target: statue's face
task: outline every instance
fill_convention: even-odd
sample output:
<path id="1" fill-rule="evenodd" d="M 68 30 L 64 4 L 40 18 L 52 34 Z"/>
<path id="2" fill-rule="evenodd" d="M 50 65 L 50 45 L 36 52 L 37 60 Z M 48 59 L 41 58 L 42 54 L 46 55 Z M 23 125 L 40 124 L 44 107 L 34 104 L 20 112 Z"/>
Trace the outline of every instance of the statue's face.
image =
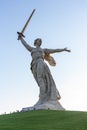
<path id="1" fill-rule="evenodd" d="M 37 38 L 34 42 L 34 46 L 40 46 L 42 44 L 42 40 L 38 38 L 38 40 Z"/>

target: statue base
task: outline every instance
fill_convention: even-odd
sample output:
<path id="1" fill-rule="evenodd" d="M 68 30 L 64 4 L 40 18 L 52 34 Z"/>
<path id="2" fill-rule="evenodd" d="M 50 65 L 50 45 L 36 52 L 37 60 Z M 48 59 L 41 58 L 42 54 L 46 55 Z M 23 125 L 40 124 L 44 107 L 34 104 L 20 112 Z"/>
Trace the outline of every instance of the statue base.
<path id="1" fill-rule="evenodd" d="M 38 101 L 34 106 L 30 107 L 22 108 L 22 112 L 26 111 L 37 110 L 65 110 L 62 106 L 58 100 L 54 101 L 48 101 L 41 104 L 40 102 L 40 105 Z"/>

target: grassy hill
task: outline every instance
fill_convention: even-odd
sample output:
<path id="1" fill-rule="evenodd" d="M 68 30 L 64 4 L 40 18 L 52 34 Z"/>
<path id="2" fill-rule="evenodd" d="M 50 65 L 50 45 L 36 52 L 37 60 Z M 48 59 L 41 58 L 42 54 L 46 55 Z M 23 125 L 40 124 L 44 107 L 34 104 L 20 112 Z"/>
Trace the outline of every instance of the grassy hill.
<path id="1" fill-rule="evenodd" d="M 17 113 L 4 115 L 0 115 L 0 130 L 87 130 L 87 112 L 71 111 L 60 111 L 44 110 L 38 110 L 36 111 L 23 112 Z"/>

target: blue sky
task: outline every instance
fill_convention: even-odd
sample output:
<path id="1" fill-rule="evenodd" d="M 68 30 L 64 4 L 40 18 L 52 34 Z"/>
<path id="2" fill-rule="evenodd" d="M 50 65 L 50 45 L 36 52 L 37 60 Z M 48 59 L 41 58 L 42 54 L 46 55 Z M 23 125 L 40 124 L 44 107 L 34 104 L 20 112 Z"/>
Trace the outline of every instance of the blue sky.
<path id="1" fill-rule="evenodd" d="M 87 111 L 87 93 L 86 95 L 87 89 L 87 50 L 87 0 L 43 0 L 45 1 L 37 0 L 17 0 L 13 1 L 11 0 L 5 1 L 7 0 L 0 0 L 0 28 L 1 32 L 0 43 L 0 113 L 11 112 L 16 110 L 20 110 L 24 107 L 32 106 L 37 102 L 39 93 L 39 88 L 36 83 L 30 70 L 30 66 L 31 58 L 30 54 L 22 45 L 17 39 L 17 31 L 21 31 L 21 30 L 29 16 L 34 8 L 36 9 L 35 13 L 30 22 L 25 32 L 25 39 L 32 47 L 34 39 L 38 38 L 38 37 L 42 38 L 43 42 L 42 48 L 61 48 L 68 47 L 73 52 L 69 53 L 65 52 L 53 54 L 53 56 L 57 63 L 56 67 L 50 67 L 51 72 L 54 78 L 57 88 L 60 92 L 62 98 L 59 102 L 68 110 L 76 110 Z"/>

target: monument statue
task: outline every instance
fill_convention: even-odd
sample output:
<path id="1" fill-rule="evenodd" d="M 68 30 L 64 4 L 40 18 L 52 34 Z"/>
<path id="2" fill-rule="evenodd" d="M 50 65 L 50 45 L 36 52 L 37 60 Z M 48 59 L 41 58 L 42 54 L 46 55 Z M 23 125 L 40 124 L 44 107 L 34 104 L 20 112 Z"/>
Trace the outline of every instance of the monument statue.
<path id="1" fill-rule="evenodd" d="M 62 52 L 69 52 L 71 51 L 66 48 L 60 49 L 55 49 L 41 48 L 42 40 L 41 38 L 37 38 L 34 42 L 34 47 L 31 46 L 24 40 L 23 35 L 21 32 L 18 32 L 18 41 L 19 39 L 24 46 L 30 53 L 32 58 L 31 65 L 31 70 L 34 77 L 39 87 L 40 92 L 39 93 L 39 99 L 37 103 L 33 106 L 33 109 L 55 109 L 53 110 L 60 109 L 64 109 L 59 102 L 58 102 L 61 97 L 58 90 L 57 90 L 54 80 L 52 76 L 49 68 L 45 61 L 46 59 L 50 65 L 55 66 L 56 64 L 55 60 L 54 59 L 50 54 Z M 26 108 L 27 110 L 30 108 Z"/>

